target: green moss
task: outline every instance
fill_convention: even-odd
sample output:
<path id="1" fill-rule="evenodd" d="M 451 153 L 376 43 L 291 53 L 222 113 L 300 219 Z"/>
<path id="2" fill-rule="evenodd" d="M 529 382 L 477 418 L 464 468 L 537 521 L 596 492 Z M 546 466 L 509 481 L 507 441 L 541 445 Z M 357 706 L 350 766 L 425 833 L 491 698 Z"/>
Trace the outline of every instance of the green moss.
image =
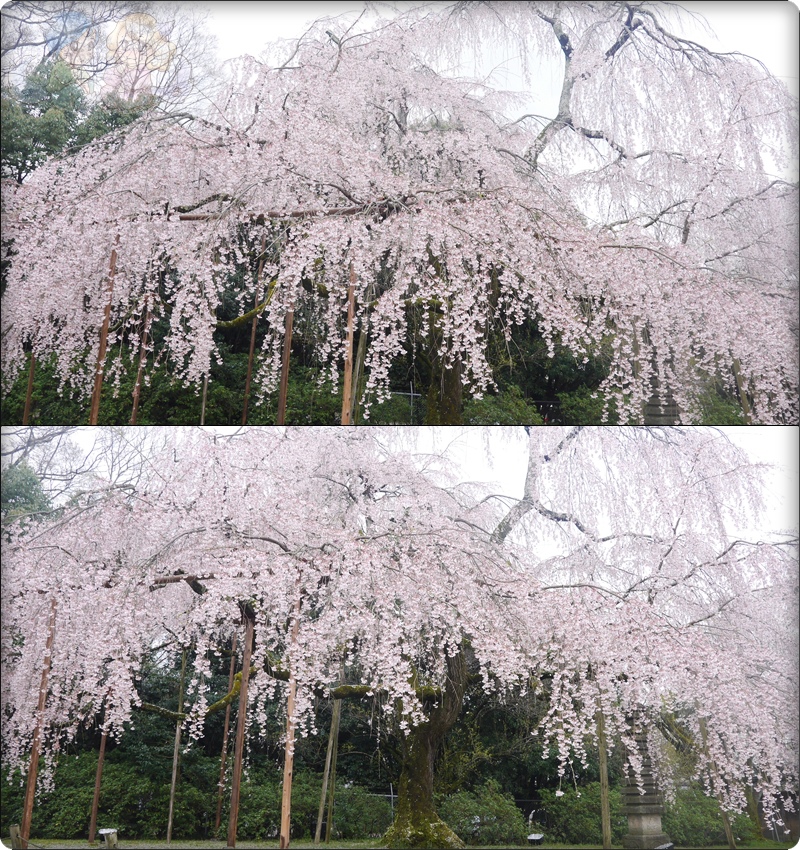
<path id="1" fill-rule="evenodd" d="M 409 814 L 403 818 L 400 814 L 385 835 L 382 843 L 389 848 L 444 848 L 461 848 L 465 846 L 461 840 L 438 816 L 414 818 Z"/>

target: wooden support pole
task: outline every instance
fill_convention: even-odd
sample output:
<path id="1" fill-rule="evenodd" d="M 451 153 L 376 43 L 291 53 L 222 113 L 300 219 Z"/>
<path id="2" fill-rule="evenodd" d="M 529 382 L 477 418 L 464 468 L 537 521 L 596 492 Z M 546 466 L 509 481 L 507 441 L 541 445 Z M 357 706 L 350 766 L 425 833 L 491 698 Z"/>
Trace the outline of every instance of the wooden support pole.
<path id="1" fill-rule="evenodd" d="M 291 823 L 290 819 L 295 731 L 293 718 L 296 694 L 296 681 L 294 673 L 294 663 L 291 656 L 296 648 L 301 602 L 298 586 L 298 594 L 295 602 L 290 641 L 291 645 L 289 679 L 289 691 L 287 701 L 287 726 L 281 812 L 281 823 L 279 849 L 284 850 L 289 847 Z"/>
<path id="2" fill-rule="evenodd" d="M 341 709 L 341 699 L 334 699 L 331 726 L 324 770 L 318 815 L 314 841 L 314 845 L 319 845 L 321 838 L 321 829 L 324 815 L 325 805 L 327 795 L 332 756 L 338 734 L 339 724 Z"/>
<path id="3" fill-rule="evenodd" d="M 221 812 L 223 799 L 225 767 L 226 761 L 230 714 L 230 703 L 227 704 L 224 723 L 221 759 L 220 774 L 218 785 L 218 795 L 215 819 L 215 833 L 219 828 L 221 820 Z M 237 639 L 236 633 L 234 634 L 231 651 L 231 659 L 229 672 L 228 693 L 232 692 L 235 672 L 235 658 Z"/>
<path id="4" fill-rule="evenodd" d="M 94 386 L 91 403 L 89 425 L 96 425 L 98 420 L 107 343 L 108 330 L 110 322 L 110 317 L 117 258 L 117 252 L 115 247 L 111 253 L 107 290 L 107 299 L 105 307 L 103 323 L 101 327 Z"/>
<path id="5" fill-rule="evenodd" d="M 351 424 L 358 424 L 356 414 L 359 399 L 363 398 L 364 386 L 364 366 L 366 351 L 367 335 L 368 337 L 366 326 L 362 323 L 358 346 L 356 355 L 353 380 L 353 390 L 351 399 L 350 414 L 350 420 Z"/>
<path id="6" fill-rule="evenodd" d="M 29 423 L 33 387 L 35 371 L 35 355 L 32 349 L 30 359 L 28 382 L 22 421 L 22 425 L 28 425 Z"/>
<path id="7" fill-rule="evenodd" d="M 202 426 L 204 425 L 206 406 L 207 397 L 208 377 L 208 373 L 204 374 L 201 408 L 200 425 Z"/>
<path id="8" fill-rule="evenodd" d="M 179 758 L 182 720 L 178 719 L 176 723 L 175 739 L 174 743 L 173 760 L 167 829 L 167 845 L 171 843 L 175 795 L 176 789 Z M 179 688 L 178 713 L 181 714 L 183 710 L 183 704 L 186 664 L 187 653 L 184 647 L 182 654 L 182 662 Z"/>
<path id="9" fill-rule="evenodd" d="M 30 762 L 28 770 L 22 820 L 20 827 L 20 836 L 24 850 L 27 849 L 34 804 L 38 770 L 38 762 L 40 754 L 43 724 L 54 636 L 57 604 L 55 596 L 51 603 L 46 644 L 38 699 L 36 724 L 33 737 Z"/>
<path id="10" fill-rule="evenodd" d="M 752 411 L 741 372 L 741 365 L 739 359 L 733 359 L 733 371 L 738 394 L 744 418 L 745 425 L 752 425 Z"/>
<path id="11" fill-rule="evenodd" d="M 89 834 L 88 842 L 92 845 L 95 841 L 98 811 L 105 751 L 107 736 L 105 729 L 102 733 L 97 765 L 93 800 L 90 819 Z"/>
<path id="12" fill-rule="evenodd" d="M 602 710 L 598 709 L 596 713 L 596 723 L 598 740 L 600 784 L 601 819 L 603 850 L 611 850 L 612 840 L 610 808 L 609 783 L 607 757 L 607 743 L 605 729 L 604 716 Z"/>
<path id="13" fill-rule="evenodd" d="M 354 294 L 356 278 L 353 264 L 351 261 L 349 270 L 350 274 L 350 280 L 348 291 L 347 336 L 347 347 L 344 371 L 344 382 L 342 403 L 341 424 L 346 425 L 352 424 L 351 412 L 353 369 L 354 325 Z"/>
<path id="14" fill-rule="evenodd" d="M 242 425 L 246 425 L 252 373 L 258 316 L 257 311 L 252 320 L 249 353 L 243 404 Z M 256 279 L 256 285 L 254 299 L 254 310 L 257 310 L 259 303 L 259 295 L 262 283 L 266 252 L 266 231 L 262 236 L 260 256 Z"/>
<path id="15" fill-rule="evenodd" d="M 699 726 L 701 734 L 704 753 L 709 760 L 710 765 L 715 782 L 715 795 L 718 803 L 724 830 L 728 846 L 730 850 L 736 850 L 737 846 L 730 822 L 728 814 L 723 807 L 721 793 L 721 779 L 716 762 L 710 755 L 708 744 L 708 735 L 706 722 L 705 718 L 700 715 L 699 708 L 696 707 L 698 711 L 699 721 Z"/>
<path id="16" fill-rule="evenodd" d="M 227 837 L 227 848 L 235 848 L 240 796 L 240 789 L 246 720 L 248 683 L 254 632 L 254 616 L 246 608 L 243 614 L 246 624 L 243 654 L 242 676 L 240 690 L 234 756 L 229 823 Z"/>
<path id="17" fill-rule="evenodd" d="M 331 838 L 333 825 L 336 771 L 338 751 L 338 722 L 334 738 L 334 743 L 331 766 L 328 796 L 328 807 L 325 842 L 329 845 Z"/>
<path id="18" fill-rule="evenodd" d="M 149 301 L 146 297 L 145 304 L 145 316 L 140 345 L 139 359 L 135 384 L 133 392 L 133 407 L 130 422 L 131 425 L 136 425 L 141 389 L 141 385 L 144 361 L 146 357 L 147 336 L 151 319 L 151 312 L 149 306 Z"/>
<path id="19" fill-rule="evenodd" d="M 285 330 L 281 376 L 278 407 L 276 422 L 277 425 L 284 425 L 286 411 L 288 388 L 288 380 L 291 348 L 293 317 L 294 310 L 292 306 L 286 313 L 285 322 Z"/>

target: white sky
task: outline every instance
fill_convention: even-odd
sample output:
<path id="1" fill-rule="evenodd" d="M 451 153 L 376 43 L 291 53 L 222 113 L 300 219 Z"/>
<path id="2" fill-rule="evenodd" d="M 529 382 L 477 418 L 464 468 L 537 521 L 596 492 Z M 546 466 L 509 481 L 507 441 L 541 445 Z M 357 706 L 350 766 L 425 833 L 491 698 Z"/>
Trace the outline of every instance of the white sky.
<path id="1" fill-rule="evenodd" d="M 686 32 L 686 36 L 719 51 L 737 51 L 749 54 L 762 61 L 774 75 L 780 77 L 796 94 L 798 90 L 798 6 L 786 0 L 740 0 L 733 2 L 701 2 L 691 0 L 680 4 L 686 9 L 705 17 L 712 31 L 708 33 L 702 25 Z M 265 44 L 280 38 L 293 38 L 301 35 L 309 23 L 320 17 L 328 17 L 364 9 L 364 2 L 340 0 L 336 2 L 238 2 L 234 0 L 208 0 L 198 4 L 210 11 L 209 28 L 218 38 L 219 58 L 224 60 L 248 53 L 257 57 Z M 415 4 L 399 3 L 401 7 Z"/>
<path id="2" fill-rule="evenodd" d="M 753 462 L 769 464 L 773 467 L 765 476 L 767 511 L 764 528 L 748 530 L 759 535 L 773 531 L 798 530 L 798 493 L 800 489 L 800 474 L 797 469 L 800 444 L 800 429 L 794 426 L 730 426 L 720 428 L 732 442 L 744 450 Z M 492 435 L 488 444 L 491 457 L 487 457 L 485 440 L 479 428 L 466 429 L 465 434 L 453 443 L 457 430 L 444 428 L 430 429 L 430 436 L 421 440 L 420 451 L 426 443 L 441 450 L 452 443 L 451 449 L 454 459 L 464 470 L 466 480 L 497 482 L 496 492 L 515 497 L 522 496 L 527 460 L 527 454 L 523 428 L 517 427 L 508 429 L 496 428 L 488 429 Z"/>

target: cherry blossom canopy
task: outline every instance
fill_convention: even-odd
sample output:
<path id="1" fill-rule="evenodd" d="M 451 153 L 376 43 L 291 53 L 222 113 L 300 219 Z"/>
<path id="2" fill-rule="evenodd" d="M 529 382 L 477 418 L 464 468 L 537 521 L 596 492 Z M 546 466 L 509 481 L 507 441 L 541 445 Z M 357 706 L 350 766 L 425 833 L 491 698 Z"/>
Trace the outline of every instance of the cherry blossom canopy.
<path id="1" fill-rule="evenodd" d="M 610 736 L 628 743 L 628 760 L 637 768 L 633 733 L 646 727 L 662 782 L 669 782 L 669 761 L 659 758 L 664 717 L 676 717 L 700 741 L 700 722 L 706 721 L 708 743 L 697 766 L 707 785 L 731 809 L 744 807 L 744 784 L 764 792 L 765 809 L 797 792 L 797 660 L 794 656 L 796 565 L 790 547 L 738 539 L 730 530 L 758 514 L 760 485 L 757 469 L 714 431 L 554 428 L 532 431 L 523 498 L 496 495 L 484 485 L 457 485 L 437 459 L 408 456 L 398 448 L 398 435 L 346 430 L 255 430 L 225 441 L 206 433 L 174 434 L 172 445 L 149 459 L 135 487 L 107 489 L 66 510 L 58 520 L 11 534 L 4 553 L 3 709 L 5 762 L 23 764 L 37 720 L 36 701 L 51 600 L 57 600 L 50 692 L 42 721 L 51 750 L 105 706 L 104 725 L 119 735 L 139 700 L 135 681 L 143 655 L 166 636 L 195 650 L 186 721 L 193 736 L 201 736 L 209 699 L 210 658 L 239 626 L 245 605 L 255 618 L 254 675 L 248 696 L 258 719 L 283 686 L 268 671 L 291 670 L 298 686 L 294 717 L 302 733 L 314 732 L 313 698 L 344 681 L 367 688 L 388 714 L 399 708 L 400 727 L 410 729 L 425 716 L 420 688 L 443 688 L 450 658 L 465 652 L 486 690 L 508 695 L 534 687 L 550 702 L 540 733 L 557 748 L 563 767 L 595 743 L 595 712 L 603 711 Z"/>
<path id="2" fill-rule="evenodd" d="M 390 364 L 404 348 L 412 306 L 424 307 L 421 331 L 440 339 L 439 357 L 477 395 L 494 385 L 485 347 L 489 329 L 534 320 L 551 348 L 563 343 L 580 359 L 603 355 L 610 368 L 601 390 L 615 399 L 622 418 L 638 421 L 655 385 L 675 396 L 685 421 L 697 421 L 699 392 L 717 379 L 752 407 L 754 422 L 797 421 L 796 269 L 797 189 L 769 172 L 784 169 L 796 154 L 795 104 L 782 85 L 746 56 L 717 54 L 669 33 L 659 5 L 488 3 L 409 11 L 368 30 L 340 19 L 320 22 L 270 65 L 246 57 L 233 65 L 229 84 L 204 114 L 150 114 L 133 127 L 41 168 L 7 200 L 5 229 L 14 242 L 2 319 L 6 387 L 15 378 L 31 348 L 40 359 L 55 352 L 60 379 L 87 394 L 91 390 L 104 311 L 111 302 L 111 346 L 138 335 L 148 313 L 168 319 L 164 354 L 186 382 L 199 383 L 219 354 L 213 337 L 223 293 L 233 287 L 243 315 L 257 303 L 267 331 L 260 362 L 261 396 L 277 386 L 286 311 L 301 312 L 332 375 L 347 353 L 344 329 L 349 284 L 355 279 L 356 323 L 367 335 L 365 407 L 386 396 Z M 557 114 L 552 120 L 520 114 L 513 97 L 481 82 L 437 71 L 490 44 L 512 46 L 532 68 L 535 60 L 562 63 L 564 76 Z"/>

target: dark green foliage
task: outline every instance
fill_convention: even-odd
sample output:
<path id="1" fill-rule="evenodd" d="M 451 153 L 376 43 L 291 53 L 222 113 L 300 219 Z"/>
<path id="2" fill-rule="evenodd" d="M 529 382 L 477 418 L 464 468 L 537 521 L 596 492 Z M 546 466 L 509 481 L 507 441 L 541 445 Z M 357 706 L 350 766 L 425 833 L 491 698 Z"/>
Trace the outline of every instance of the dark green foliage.
<path id="1" fill-rule="evenodd" d="M 496 394 L 487 394 L 481 399 L 470 398 L 464 403 L 463 422 L 467 425 L 512 425 L 525 424 L 538 425 L 544 423 L 537 408 L 525 400 L 519 387 L 511 384 L 506 391 L 502 391 Z"/>
<path id="2" fill-rule="evenodd" d="M 746 424 L 740 403 L 730 397 L 715 391 L 710 391 L 701 399 L 702 409 L 702 418 L 698 424 L 719 426 L 728 425 L 742 425 Z"/>
<path id="3" fill-rule="evenodd" d="M 49 506 L 49 500 L 42 487 L 41 482 L 33 470 L 24 461 L 3 470 L 1 483 L 0 512 L 3 524 L 11 522 L 21 516 L 48 510 Z"/>
<path id="4" fill-rule="evenodd" d="M 48 60 L 39 65 L 26 79 L 20 90 L 7 85 L 2 91 L 2 128 L 0 138 L 2 175 L 20 182 L 48 158 L 66 152 L 73 152 L 93 140 L 131 123 L 155 105 L 152 97 L 143 95 L 132 101 L 126 101 L 113 94 L 90 107 L 83 92 L 76 82 L 69 66 L 61 60 Z"/>
<path id="5" fill-rule="evenodd" d="M 538 815 L 539 819 L 547 823 L 546 836 L 548 841 L 564 842 L 568 845 L 585 844 L 602 844 L 601 810 L 600 801 L 600 782 L 594 782 L 577 788 L 568 787 L 561 796 L 556 796 L 557 792 L 549 789 L 540 790 L 541 811 Z M 617 788 L 611 788 L 609 795 L 612 835 L 612 843 L 620 845 L 623 835 L 627 834 L 627 820 L 621 811 L 622 804 L 621 793 Z"/>
<path id="6" fill-rule="evenodd" d="M 10 87 L 4 88 L 2 94 L 2 129 L 0 138 L 2 150 L 2 175 L 22 182 L 26 176 L 49 157 L 62 151 L 74 138 L 77 127 L 85 114 L 86 106 L 83 94 L 75 81 L 67 64 L 60 60 L 42 63 L 26 80 L 21 91 Z"/>
<path id="7" fill-rule="evenodd" d="M 678 790 L 675 801 L 666 803 L 662 823 L 663 829 L 677 846 L 702 847 L 717 844 L 726 845 L 726 841 L 720 809 L 717 800 L 706 796 L 700 787 L 694 786 Z M 731 825 L 736 839 L 746 842 L 760 838 L 759 832 L 747 815 L 741 814 L 731 817 Z"/>
<path id="8" fill-rule="evenodd" d="M 570 392 L 557 394 L 560 402 L 560 422 L 564 425 L 600 425 L 607 424 L 614 425 L 618 424 L 618 417 L 613 399 L 609 406 L 607 421 L 603 419 L 603 411 L 605 403 L 605 399 L 602 393 L 585 386 Z"/>
<path id="9" fill-rule="evenodd" d="M 510 796 L 502 793 L 497 782 L 491 780 L 474 791 L 460 791 L 445 798 L 439 807 L 440 816 L 466 844 L 478 845 L 495 844 L 522 844 L 526 842 L 527 829 L 523 815 Z"/>

